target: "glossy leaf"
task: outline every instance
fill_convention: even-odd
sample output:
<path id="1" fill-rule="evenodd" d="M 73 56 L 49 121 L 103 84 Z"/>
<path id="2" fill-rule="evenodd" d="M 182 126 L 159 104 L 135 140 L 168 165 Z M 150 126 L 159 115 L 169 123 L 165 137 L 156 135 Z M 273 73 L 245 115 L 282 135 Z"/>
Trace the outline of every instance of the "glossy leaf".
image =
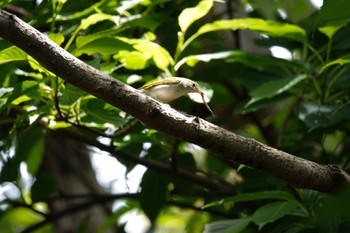
<path id="1" fill-rule="evenodd" d="M 86 43 L 82 41 L 81 42 L 82 46 L 78 48 L 75 52 L 75 56 L 79 56 L 83 54 L 92 55 L 98 53 L 104 55 L 112 55 L 116 54 L 120 51 L 125 50 L 133 50 L 133 47 L 129 44 L 114 37 L 102 37 L 104 38 L 99 38 Z"/>
<path id="2" fill-rule="evenodd" d="M 297 209 L 298 205 L 298 202 L 291 200 L 287 201 L 282 201 L 270 203 L 261 207 L 255 211 L 255 212 L 252 217 L 252 221 L 258 225 L 260 231 L 263 226 L 264 226 L 269 223 L 273 222 L 289 214 L 293 211 Z"/>
<path id="3" fill-rule="evenodd" d="M 136 49 L 146 55 L 152 57 L 155 64 L 158 68 L 164 71 L 167 71 L 169 65 L 174 63 L 174 62 L 169 52 L 159 45 L 153 42 L 147 41 L 143 41 L 145 42 L 138 43 L 134 45 L 135 49 Z"/>
<path id="4" fill-rule="evenodd" d="M 272 97 L 283 93 L 307 78 L 307 75 L 303 74 L 301 74 L 294 77 L 289 77 L 276 80 L 263 83 L 260 87 L 257 88 L 250 92 L 252 99 L 248 102 L 246 106 L 248 106 L 256 101 Z"/>
<path id="5" fill-rule="evenodd" d="M 26 95 L 31 93 L 35 95 L 35 97 L 39 97 L 40 99 L 40 95 L 37 89 L 38 89 L 38 83 L 35 81 L 31 81 L 27 80 L 29 81 L 24 81 L 16 84 L 12 92 L 7 99 L 5 104 L 2 106 L 1 106 L 0 110 L 11 105 L 15 101 L 22 97 L 26 98 L 25 99 L 25 101 L 30 100 L 30 98 Z M 21 101 L 17 101 L 17 103 L 19 102 L 23 102 Z M 34 94 L 35 92 L 36 94 L 36 95 Z"/>
<path id="6" fill-rule="evenodd" d="M 19 61 L 27 60 L 28 55 L 22 50 L 14 46 L 7 48 L 0 51 L 0 64 L 3 64 L 8 62 Z"/>
<path id="7" fill-rule="evenodd" d="M 342 107 L 338 107 L 333 105 L 321 105 L 308 101 L 304 101 L 297 106 L 295 110 L 297 117 L 307 125 L 311 129 L 321 128 L 331 126 L 336 124 L 340 122 L 345 119 L 349 119 L 350 105 L 346 105 Z"/>
<path id="8" fill-rule="evenodd" d="M 212 7 L 214 2 L 213 0 L 202 0 L 194 7 L 184 9 L 181 13 L 178 18 L 179 25 L 182 32 L 186 32 L 190 25 L 192 24 L 199 19 L 205 16 L 209 11 Z"/>
<path id="9" fill-rule="evenodd" d="M 113 57 L 113 58 L 121 62 L 125 68 L 132 70 L 141 70 L 146 68 L 149 66 L 149 62 L 152 58 L 151 55 L 142 53 L 143 52 L 135 51 L 122 51 Z"/>
<path id="10" fill-rule="evenodd" d="M 244 218 L 236 219 L 219 221 L 208 224 L 205 226 L 204 233 L 237 233 L 241 232 L 248 226 L 252 219 L 251 217 L 246 217 Z"/>
<path id="11" fill-rule="evenodd" d="M 112 16 L 112 15 L 101 13 L 95 13 L 97 14 L 93 14 L 86 18 L 82 20 L 80 25 L 79 28 L 83 30 L 84 30 L 90 27 L 90 26 L 102 21 L 108 20 L 114 22 L 115 22 Z"/>
<path id="12" fill-rule="evenodd" d="M 60 45 L 64 42 L 65 39 L 63 34 L 59 33 L 55 34 L 56 33 L 50 33 L 49 36 L 49 38 L 57 44 Z"/>
<path id="13" fill-rule="evenodd" d="M 244 18 L 246 19 L 241 19 L 221 20 L 206 24 L 201 27 L 195 35 L 195 37 L 205 33 L 214 31 L 223 30 L 241 30 L 245 29 L 260 32 L 269 36 L 276 37 L 281 37 L 303 42 L 306 40 L 306 32 L 300 27 L 296 25 L 266 20 L 255 18 Z"/>
<path id="14" fill-rule="evenodd" d="M 206 54 L 192 55 L 185 57 L 178 62 L 175 66 L 175 70 L 178 70 L 182 65 L 186 64 L 191 67 L 194 67 L 199 61 L 205 62 L 209 62 L 215 60 L 222 60 L 226 62 L 239 62 L 251 67 L 272 66 L 276 66 L 296 68 L 301 69 L 307 71 L 306 67 L 296 62 L 283 59 L 276 58 L 268 55 L 260 55 L 237 50 L 233 51 L 228 51 Z"/>

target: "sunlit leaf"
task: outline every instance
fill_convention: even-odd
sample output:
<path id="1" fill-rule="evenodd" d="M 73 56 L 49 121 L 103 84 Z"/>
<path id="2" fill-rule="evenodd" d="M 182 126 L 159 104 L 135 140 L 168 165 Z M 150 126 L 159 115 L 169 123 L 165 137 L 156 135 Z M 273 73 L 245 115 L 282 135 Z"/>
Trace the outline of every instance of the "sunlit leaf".
<path id="1" fill-rule="evenodd" d="M 248 102 L 246 106 L 248 106 L 256 101 L 272 97 L 280 94 L 288 90 L 300 82 L 306 79 L 308 75 L 302 74 L 301 74 L 294 77 L 289 77 L 263 83 L 262 85 L 250 92 L 252 99 Z"/>
<path id="2" fill-rule="evenodd" d="M 0 64 L 3 64 L 8 62 L 19 61 L 27 60 L 28 55 L 22 50 L 17 47 L 13 46 L 8 48 L 7 48 L 0 51 Z"/>
<path id="3" fill-rule="evenodd" d="M 273 222 L 289 214 L 298 208 L 298 202 L 293 200 L 288 200 L 290 201 L 282 201 L 270 203 L 263 206 L 256 210 L 252 217 L 252 221 L 258 225 L 259 226 L 259 230 L 264 226 L 269 223 Z"/>
<path id="4" fill-rule="evenodd" d="M 196 36 L 209 32 L 213 31 L 224 30 L 239 30 L 246 29 L 254 31 L 260 32 L 269 36 L 286 38 L 302 42 L 306 41 L 306 32 L 300 27 L 296 25 L 266 20 L 261 19 L 257 18 L 245 18 L 242 19 L 221 20 L 206 24 L 201 27 L 195 35 Z"/>
<path id="5" fill-rule="evenodd" d="M 174 63 L 172 58 L 168 51 L 159 45 L 153 42 L 147 41 L 143 41 L 134 45 L 135 49 L 143 53 L 147 56 L 151 56 L 152 57 L 155 64 L 158 68 L 164 71 L 168 70 L 169 65 Z"/>
<path id="6" fill-rule="evenodd" d="M 77 49 L 74 54 L 77 56 L 79 56 L 83 54 L 92 55 L 98 53 L 104 55 L 113 55 L 118 53 L 119 51 L 124 50 L 134 50 L 132 46 L 129 44 L 114 37 L 103 37 L 95 40 L 89 41 L 91 42 L 85 43 L 82 38 L 79 43 L 83 44 L 83 46 Z M 85 38 L 88 39 L 90 38 Z"/>
<path id="7" fill-rule="evenodd" d="M 194 7 L 184 9 L 181 13 L 178 18 L 179 24 L 180 27 L 182 32 L 185 32 L 192 23 L 206 15 L 212 7 L 214 2 L 213 0 L 202 0 Z"/>
<path id="8" fill-rule="evenodd" d="M 86 18 L 82 20 L 81 19 L 81 23 L 79 27 L 80 29 L 84 30 L 90 27 L 90 26 L 102 21 L 108 20 L 114 22 L 115 22 L 112 15 L 101 13 L 95 13 Z"/>
<path id="9" fill-rule="evenodd" d="M 38 84 L 36 81 L 32 81 L 28 80 L 29 81 L 24 81 L 17 84 L 15 86 L 12 92 L 7 99 L 6 102 L 1 108 L 2 109 L 11 105 L 16 99 L 21 98 L 21 96 L 26 96 L 22 98 L 26 98 L 27 100 L 31 99 L 27 96 L 32 92 L 32 93 L 36 93 L 36 97 L 40 96 L 39 92 L 38 91 Z"/>
<path id="10" fill-rule="evenodd" d="M 204 233 L 237 233 L 241 232 L 248 226 L 252 219 L 251 217 L 246 217 L 244 218 L 236 219 L 219 221 L 208 224 L 206 224 L 204 231 Z"/>
<path id="11" fill-rule="evenodd" d="M 332 22 L 324 26 L 317 29 L 324 34 L 329 38 L 332 38 L 335 33 L 348 24 L 348 22 L 346 21 L 335 21 L 337 22 Z"/>
<path id="12" fill-rule="evenodd" d="M 113 58 L 121 62 L 125 68 L 132 70 L 140 70 L 144 69 L 149 66 L 149 62 L 152 58 L 151 55 L 142 53 L 143 52 L 135 51 L 120 51 L 117 55 L 113 56 Z"/>
<path id="13" fill-rule="evenodd" d="M 1 98 L 7 94 L 12 92 L 14 88 L 12 87 L 5 88 L 4 86 L 4 88 L 0 88 L 0 98 Z"/>
<path id="14" fill-rule="evenodd" d="M 248 66 L 256 67 L 263 66 L 271 66 L 292 67 L 301 69 L 306 70 L 306 68 L 301 64 L 296 62 L 283 59 L 276 58 L 268 55 L 262 55 L 249 53 L 242 51 L 236 50 L 234 51 L 228 51 L 206 54 L 192 55 L 185 57 L 178 62 L 175 66 L 175 70 L 178 70 L 183 64 L 187 64 L 188 66 L 193 67 L 200 61 L 205 62 L 209 62 L 213 60 L 218 60 L 222 59 L 226 62 L 240 62 Z"/>
<path id="15" fill-rule="evenodd" d="M 50 33 L 49 36 L 49 38 L 57 44 L 60 45 L 63 43 L 65 39 L 63 34 L 59 33 Z"/>
<path id="16" fill-rule="evenodd" d="M 34 70 L 39 72 L 42 73 L 46 74 L 48 76 L 55 77 L 56 75 L 45 68 L 38 62 L 32 57 L 30 56 L 28 56 L 28 61 L 32 69 L 34 69 Z"/>

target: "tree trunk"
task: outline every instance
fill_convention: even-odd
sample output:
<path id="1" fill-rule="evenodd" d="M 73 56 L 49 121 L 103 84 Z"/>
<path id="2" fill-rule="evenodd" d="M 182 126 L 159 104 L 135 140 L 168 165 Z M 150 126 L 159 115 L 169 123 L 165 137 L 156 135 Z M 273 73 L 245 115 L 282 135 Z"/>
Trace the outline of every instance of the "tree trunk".
<path id="1" fill-rule="evenodd" d="M 85 208 L 86 198 L 67 198 L 73 195 L 90 195 L 103 194 L 104 190 L 99 184 L 96 179 L 94 170 L 91 163 L 87 146 L 71 138 L 56 132 L 50 132 L 46 141 L 44 159 L 41 172 L 51 174 L 56 180 L 58 184 L 58 188 L 52 199 L 48 203 L 50 211 L 53 217 L 53 226 L 56 233 L 62 233 L 77 232 L 78 228 L 86 227 L 84 232 L 97 232 L 98 228 L 103 224 L 110 214 L 110 206 L 104 205 L 97 202 L 96 205 L 86 205 Z M 78 209 L 78 205 L 83 207 Z M 63 211 L 67 213 L 62 215 Z"/>

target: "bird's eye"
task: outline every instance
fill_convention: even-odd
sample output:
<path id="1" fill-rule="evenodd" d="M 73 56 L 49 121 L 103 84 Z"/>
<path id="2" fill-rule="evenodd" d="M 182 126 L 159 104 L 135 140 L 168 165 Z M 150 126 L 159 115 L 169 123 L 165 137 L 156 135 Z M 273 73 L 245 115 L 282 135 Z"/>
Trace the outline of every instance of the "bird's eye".
<path id="1" fill-rule="evenodd" d="M 192 85 L 193 88 L 197 88 L 197 86 L 194 82 Z"/>

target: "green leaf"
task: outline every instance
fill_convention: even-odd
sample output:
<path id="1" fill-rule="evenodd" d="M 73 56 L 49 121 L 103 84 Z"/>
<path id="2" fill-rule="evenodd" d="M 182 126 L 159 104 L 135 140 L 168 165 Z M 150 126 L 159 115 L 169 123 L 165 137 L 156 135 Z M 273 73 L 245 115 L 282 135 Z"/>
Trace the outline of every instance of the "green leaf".
<path id="1" fill-rule="evenodd" d="M 13 46 L 8 48 L 7 48 L 0 51 L 0 64 L 3 64 L 8 62 L 19 61 L 27 60 L 28 55 L 22 50 L 17 47 Z"/>
<path id="2" fill-rule="evenodd" d="M 255 112 L 261 109 L 267 108 L 277 104 L 291 97 L 291 95 L 287 93 L 282 93 L 282 94 L 271 97 L 272 98 L 258 100 L 251 104 L 247 105 L 248 102 L 246 101 L 239 103 L 235 109 L 235 113 L 240 114 L 245 114 L 251 112 Z"/>
<path id="3" fill-rule="evenodd" d="M 155 221 L 158 214 L 165 203 L 167 198 L 168 190 L 168 185 L 169 181 L 166 177 L 150 170 L 148 170 L 144 173 L 141 184 L 140 203 L 143 210 L 152 223 Z"/>
<path id="4" fill-rule="evenodd" d="M 344 65 L 350 63 L 350 54 L 343 56 L 337 59 L 326 64 L 322 67 L 321 72 L 327 68 L 334 65 Z"/>
<path id="5" fill-rule="evenodd" d="M 280 218 L 281 218 L 295 210 L 298 206 L 298 202 L 293 200 L 288 200 L 290 201 L 282 201 L 270 203 L 261 207 L 255 211 L 255 212 L 252 217 L 252 221 L 258 225 L 259 227 L 259 231 L 265 225 L 269 223 L 273 222 Z"/>
<path id="6" fill-rule="evenodd" d="M 332 38 L 335 33 L 340 29 L 344 27 L 348 24 L 348 21 L 335 21 L 337 22 L 332 22 L 324 26 L 317 29 L 324 34 L 329 38 Z"/>
<path id="7" fill-rule="evenodd" d="M 212 206 L 221 205 L 225 203 L 235 203 L 240 202 L 251 201 L 267 199 L 277 199 L 290 200 L 294 200 L 294 198 L 290 193 L 283 191 L 263 191 L 259 192 L 256 192 L 241 194 L 235 196 L 222 199 L 208 204 L 203 207 L 203 208 L 207 208 Z"/>
<path id="8" fill-rule="evenodd" d="M 307 75 L 303 74 L 301 74 L 294 77 L 289 77 L 276 80 L 263 83 L 262 85 L 250 92 L 250 94 L 253 98 L 247 103 L 246 107 L 259 100 L 270 98 L 285 92 L 290 89 L 297 84 L 307 78 Z"/>
<path id="9" fill-rule="evenodd" d="M 7 94 L 12 92 L 14 89 L 13 87 L 6 87 L 8 88 L 3 87 L 5 88 L 0 88 L 0 98 L 1 98 Z"/>
<path id="10" fill-rule="evenodd" d="M 95 99 L 91 99 L 87 102 L 85 107 L 83 108 L 88 115 L 85 120 L 89 120 L 87 119 L 92 118 L 94 119 L 89 119 L 96 124 L 100 122 L 103 124 L 108 123 L 106 122 L 113 124 L 117 126 L 123 126 L 127 120 L 121 117 L 120 117 L 119 113 L 120 111 L 116 108 L 115 107 L 108 104 L 99 99 L 93 98 Z"/>
<path id="11" fill-rule="evenodd" d="M 61 45 L 63 43 L 65 39 L 63 34 L 61 33 L 50 33 L 48 37 L 54 42 L 59 45 Z"/>
<path id="12" fill-rule="evenodd" d="M 244 218 L 228 220 L 218 221 L 208 224 L 205 225 L 204 233 L 237 233 L 241 232 L 248 226 L 252 219 L 251 217 L 248 217 Z"/>
<path id="13" fill-rule="evenodd" d="M 316 23 L 321 24 L 319 25 L 324 25 L 328 23 L 333 21 L 346 20 L 350 21 L 349 13 L 348 10 L 350 7 L 350 2 L 346 0 L 333 0 L 331 1 L 324 1 L 322 6 L 320 10 L 317 15 L 317 19 Z"/>
<path id="14" fill-rule="evenodd" d="M 129 44 L 115 37 L 103 37 L 95 40 L 93 40 L 87 43 L 84 42 L 82 38 L 80 41 L 82 47 L 78 47 L 76 51 L 73 53 L 77 56 L 79 56 L 83 54 L 92 55 L 98 53 L 104 55 L 112 55 L 116 54 L 120 51 L 122 50 L 126 50 L 130 51 L 135 49 Z"/>
<path id="15" fill-rule="evenodd" d="M 38 176 L 37 176 L 35 181 L 31 188 L 31 198 L 33 202 L 34 203 L 46 200 L 50 195 L 51 194 L 57 189 L 58 185 L 57 181 L 56 181 L 52 175 L 40 175 Z"/>
<path id="16" fill-rule="evenodd" d="M 79 35 L 76 39 L 76 44 L 77 48 L 81 48 L 87 44 L 93 41 L 98 39 L 108 37 L 106 38 L 111 37 L 115 34 L 116 34 L 116 30 L 107 30 L 96 33 L 80 36 Z"/>
<path id="17" fill-rule="evenodd" d="M 293 24 L 281 23 L 273 21 L 256 18 L 246 18 L 244 19 L 218 20 L 212 23 L 205 24 L 199 29 L 195 35 L 197 37 L 202 34 L 209 32 L 221 30 L 241 30 L 246 29 L 259 32 L 273 37 L 279 37 L 286 38 L 294 40 L 301 42 L 305 42 L 306 38 L 306 32 L 302 28 L 298 26 Z"/>
<path id="18" fill-rule="evenodd" d="M 45 143 L 45 137 L 43 133 L 41 128 L 37 127 L 29 127 L 20 134 L 16 146 L 16 152 L 15 157 L 21 161 L 25 161 L 27 165 L 28 172 L 33 175 L 35 175 L 37 171 L 41 164 L 43 156 Z"/>
<path id="19" fill-rule="evenodd" d="M 184 9 L 181 13 L 178 18 L 179 25 L 183 33 L 186 32 L 190 25 L 197 20 L 205 16 L 209 11 L 212 7 L 214 2 L 213 0 L 203 0 L 199 2 L 197 6 L 189 8 Z"/>
<path id="20" fill-rule="evenodd" d="M 88 94 L 75 86 L 68 83 L 67 83 L 63 92 L 62 91 L 62 95 L 60 98 L 60 104 L 69 106 L 73 104 L 82 97 Z"/>
<path id="21" fill-rule="evenodd" d="M 0 184 L 6 182 L 12 182 L 17 181 L 18 177 L 19 177 L 20 173 L 19 169 L 21 161 L 16 158 L 10 158 L 4 162 L 1 168 L 0 177 Z"/>
<path id="22" fill-rule="evenodd" d="M 174 62 L 171 56 L 166 49 L 155 43 L 150 41 L 141 41 L 141 42 L 134 45 L 134 48 L 141 52 L 147 56 L 151 56 L 156 66 L 160 69 L 167 72 L 168 68 L 167 68 L 170 64 L 174 64 Z"/>
<path id="23" fill-rule="evenodd" d="M 149 62 L 152 58 L 150 54 L 146 54 L 138 51 L 122 51 L 117 54 L 118 55 L 113 56 L 113 58 L 121 62 L 125 68 L 132 70 L 141 70 L 146 68 L 149 64 Z"/>
<path id="24" fill-rule="evenodd" d="M 40 95 L 38 91 L 38 83 L 35 81 L 22 81 L 24 82 L 17 83 L 15 86 L 13 91 L 9 96 L 6 102 L 6 104 L 2 105 L 0 109 L 1 110 L 9 106 L 13 103 L 18 99 L 22 97 L 22 101 L 24 96 L 26 100 L 30 100 L 30 98 L 26 95 L 34 94 L 34 97 L 40 97 Z"/>
<path id="25" fill-rule="evenodd" d="M 307 71 L 305 67 L 301 64 L 296 62 L 283 59 L 276 58 L 271 56 L 264 55 L 252 54 L 242 51 L 228 51 L 206 54 L 192 55 L 185 57 L 178 62 L 175 66 L 175 70 L 178 70 L 183 64 L 187 64 L 188 66 L 193 67 L 200 61 L 205 62 L 209 62 L 213 60 L 218 60 L 222 59 L 228 62 L 240 62 L 248 66 L 256 67 L 265 66 L 274 66 L 289 67 L 301 69 Z"/>
<path id="26" fill-rule="evenodd" d="M 28 56 L 28 61 L 32 69 L 41 73 L 47 74 L 46 75 L 51 77 L 55 77 L 56 75 L 45 68 L 38 62 L 32 57 L 30 56 Z"/>
<path id="27" fill-rule="evenodd" d="M 348 105 L 342 107 L 338 107 L 335 105 L 321 105 L 307 101 L 303 101 L 295 108 L 295 112 L 298 118 L 302 121 L 312 130 L 318 128 L 322 128 L 331 126 L 337 124 L 343 120 L 348 118 L 350 111 L 350 106 Z"/>
<path id="28" fill-rule="evenodd" d="M 108 20 L 114 22 L 115 24 L 115 22 L 112 15 L 101 13 L 95 13 L 86 18 L 82 20 L 81 21 L 81 25 L 80 23 L 79 29 L 84 30 L 90 27 L 90 26 L 102 21 Z"/>

